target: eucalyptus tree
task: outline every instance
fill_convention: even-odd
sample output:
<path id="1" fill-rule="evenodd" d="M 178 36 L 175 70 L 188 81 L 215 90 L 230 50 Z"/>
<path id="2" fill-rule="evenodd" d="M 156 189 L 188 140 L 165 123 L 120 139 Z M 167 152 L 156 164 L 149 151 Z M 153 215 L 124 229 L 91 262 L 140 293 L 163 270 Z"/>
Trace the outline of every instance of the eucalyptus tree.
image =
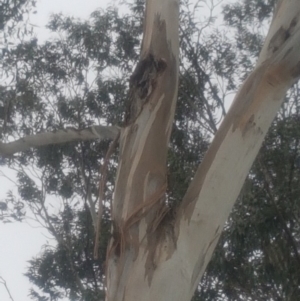
<path id="1" fill-rule="evenodd" d="M 95 13 L 91 25 L 56 16 L 49 25 L 51 29 L 65 34 L 64 38 L 41 46 L 34 40 L 17 47 L 7 59 L 19 64 L 18 75 L 10 100 L 14 105 L 11 113 L 19 122 L 3 128 L 3 137 L 17 134 L 23 139 L 1 145 L 2 153 L 9 156 L 17 150 L 24 152 L 6 159 L 6 163 L 18 169 L 19 191 L 23 199 L 59 242 L 56 251 L 48 249 L 40 259 L 33 261 L 28 276 L 54 299 L 63 296 L 63 287 L 71 298 L 83 297 L 87 300 L 103 299 L 103 284 L 108 283 L 107 300 L 130 299 L 135 297 L 144 300 L 156 299 L 187 300 L 191 297 L 206 267 L 225 221 L 258 150 L 263 137 L 276 111 L 271 109 L 275 102 L 267 94 L 271 91 L 274 97 L 282 95 L 298 75 L 288 77 L 289 70 L 280 77 L 271 72 L 280 62 L 282 51 L 294 41 L 298 26 L 288 14 L 298 12 L 300 5 L 295 3 L 293 12 L 284 11 L 288 1 L 280 1 L 280 14 L 276 14 L 256 69 L 239 93 L 233 107 L 226 117 L 204 159 L 203 154 L 208 144 L 208 135 L 217 131 L 215 108 L 219 107 L 225 112 L 222 96 L 211 75 L 219 76 L 226 81 L 229 90 L 234 88 L 234 54 L 231 48 L 222 54 L 219 48 L 218 59 L 213 57 L 211 48 L 196 47 L 189 35 L 200 33 L 192 27 L 182 31 L 183 61 L 180 69 L 178 57 L 178 39 L 176 29 L 177 1 L 169 1 L 159 4 L 154 1 L 146 8 L 146 24 L 140 61 L 127 85 L 123 74 L 129 72 L 137 58 L 138 38 L 141 32 L 141 1 L 132 8 L 136 15 L 130 18 L 119 18 L 113 9 L 106 14 Z M 99 163 L 105 166 L 106 141 L 87 143 L 88 139 L 116 138 L 120 130 L 121 147 L 114 199 L 112 203 L 112 235 L 107 254 L 108 271 L 104 279 L 103 249 L 108 239 L 109 212 L 105 209 L 100 238 L 102 251 L 99 260 L 92 259 L 93 229 L 97 224 L 95 205 L 98 186 L 97 176 Z M 216 299 L 225 292 L 227 296 L 243 294 L 250 300 L 249 283 L 242 285 L 235 278 L 228 265 L 230 253 L 224 242 L 223 265 L 232 282 L 218 278 L 218 272 L 212 276 L 211 287 L 215 289 Z M 167 148 L 176 93 L 177 73 L 181 74 L 178 109 L 169 156 L 169 176 L 166 169 Z M 50 211 L 46 201 L 46 193 L 61 195 L 64 208 L 60 215 Z M 31 165 L 41 168 L 41 185 L 36 185 L 22 167 Z M 273 112 L 268 124 L 258 125 L 262 121 L 267 121 L 266 116 L 259 118 L 259 106 L 268 100 L 267 114 Z M 33 149 L 28 147 L 45 145 L 50 136 L 52 144 L 77 139 L 84 142 Z M 102 169 L 108 176 L 106 194 L 103 201 L 111 199 L 114 177 Z M 188 178 L 195 170 L 194 162 L 202 162 L 185 197 L 180 201 L 188 184 Z M 96 86 L 91 85 L 88 79 L 90 69 L 97 73 Z M 263 177 L 268 181 L 273 180 L 274 173 L 264 167 Z M 251 191 L 259 189 L 260 182 L 250 181 Z M 270 246 L 263 248 L 276 265 Z M 289 55 L 296 55 L 291 48 L 284 58 L 288 68 Z M 116 158 L 112 157 L 111 172 L 116 168 Z M 191 17 L 182 13 L 182 24 Z M 247 154 L 238 161 L 238 157 L 243 149 Z M 122 123 L 117 116 L 126 111 Z M 180 164 L 180 156 L 187 158 L 185 164 Z M 42 299 L 37 292 L 33 291 L 31 296 Z M 218 290 L 216 283 L 223 285 L 223 292 Z M 227 146 L 229 152 L 217 150 Z M 247 141 L 252 138 L 251 147 L 247 147 Z M 289 254 L 294 258 L 297 253 L 292 250 Z M 98 117 L 98 126 L 91 125 Z M 245 61 L 246 67 L 251 66 L 251 61 Z M 56 269 L 49 268 L 57 261 Z M 182 178 L 185 185 L 177 185 Z M 254 8 L 246 3 L 245 9 Z M 112 80 L 108 75 L 118 75 Z M 277 31 L 276 39 L 270 39 Z M 69 93 L 63 93 L 66 85 Z M 109 125 L 103 128 L 103 120 Z M 215 35 L 216 47 L 219 36 Z M 12 196 L 8 201 L 15 204 Z M 47 130 L 55 132 L 41 134 Z M 233 227 L 237 232 L 241 227 Z"/>

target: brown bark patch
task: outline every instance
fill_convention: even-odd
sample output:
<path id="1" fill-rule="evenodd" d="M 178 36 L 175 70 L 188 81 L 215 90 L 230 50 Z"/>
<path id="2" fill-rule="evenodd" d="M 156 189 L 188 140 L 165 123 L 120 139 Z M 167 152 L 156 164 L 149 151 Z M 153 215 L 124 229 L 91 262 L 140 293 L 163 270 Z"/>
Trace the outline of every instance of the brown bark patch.
<path id="1" fill-rule="evenodd" d="M 157 82 L 160 75 L 164 72 L 167 67 L 166 61 L 162 58 L 156 58 L 153 54 L 149 53 L 146 57 L 139 61 L 130 79 L 130 88 L 129 95 L 126 106 L 125 119 L 125 125 L 128 125 L 134 122 L 139 115 L 142 110 L 143 106 L 147 103 L 152 92 L 156 87 Z"/>
<path id="2" fill-rule="evenodd" d="M 150 287 L 153 275 L 157 267 L 163 262 L 169 260 L 176 249 L 176 239 L 174 231 L 174 215 L 172 211 L 168 211 L 160 221 L 159 224 L 155 230 L 147 235 L 148 242 L 147 253 L 148 251 L 145 267 L 145 278 L 146 276 Z"/>

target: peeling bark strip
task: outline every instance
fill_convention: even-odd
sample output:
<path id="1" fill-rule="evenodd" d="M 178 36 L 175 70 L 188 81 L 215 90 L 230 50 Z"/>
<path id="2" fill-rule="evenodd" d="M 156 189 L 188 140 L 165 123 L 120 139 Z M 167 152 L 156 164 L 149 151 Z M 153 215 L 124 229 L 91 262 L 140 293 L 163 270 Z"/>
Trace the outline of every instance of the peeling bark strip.
<path id="1" fill-rule="evenodd" d="M 106 301 L 150 301 L 154 300 L 175 301 L 190 301 L 211 257 L 219 238 L 224 224 L 238 195 L 270 125 L 282 103 L 287 90 L 299 78 L 300 72 L 300 0 L 283 0 L 279 1 L 263 48 L 255 68 L 240 89 L 230 110 L 217 133 L 202 163 L 199 167 L 175 217 L 165 215 L 166 209 L 164 198 L 166 183 L 166 155 L 177 95 L 178 77 L 178 0 L 147 0 L 145 29 L 142 47 L 141 61 L 131 79 L 133 107 L 129 109 L 130 121 L 121 132 L 121 143 L 120 158 L 113 204 L 113 238 L 108 249 L 107 262 L 107 294 Z M 165 62 L 163 71 L 159 72 L 159 62 Z"/>

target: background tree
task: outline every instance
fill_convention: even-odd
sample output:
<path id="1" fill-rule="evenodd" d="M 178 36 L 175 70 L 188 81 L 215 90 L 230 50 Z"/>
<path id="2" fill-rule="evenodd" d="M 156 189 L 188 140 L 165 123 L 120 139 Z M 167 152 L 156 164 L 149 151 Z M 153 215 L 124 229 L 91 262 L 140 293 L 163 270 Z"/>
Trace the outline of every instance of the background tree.
<path id="1" fill-rule="evenodd" d="M 61 38 L 43 45 L 34 40 L 18 45 L 8 53 L 3 54 L 3 69 L 14 78 L 13 85 L 5 90 L 7 101 L 12 104 L 10 123 L 2 126 L 2 141 L 44 131 L 64 129 L 69 126 L 78 129 L 89 127 L 93 124 L 121 125 L 128 89 L 128 77 L 137 61 L 143 20 L 143 1 L 136 1 L 130 8 L 130 15 L 120 17 L 115 9 L 95 12 L 89 21 L 83 22 L 55 15 L 49 24 L 50 30 L 60 33 Z M 299 206 L 297 191 L 298 132 L 297 127 L 297 86 L 290 93 L 266 140 L 258 162 L 250 173 L 244 191 L 227 224 L 214 257 L 195 296 L 195 300 L 259 300 L 297 300 L 299 277 L 296 270 L 299 265 Z M 24 213 L 23 205 L 34 213 L 37 218 L 58 241 L 57 248 L 48 247 L 40 258 L 33 259 L 27 275 L 44 292 L 31 291 L 32 298 L 43 301 L 46 295 L 55 300 L 65 295 L 73 299 L 99 300 L 103 294 L 104 259 L 110 224 L 109 204 L 114 186 L 116 158 L 113 154 L 109 167 L 99 257 L 98 261 L 93 259 L 94 230 L 98 191 L 98 174 L 108 147 L 107 140 L 41 147 L 17 154 L 2 161 L 18 172 L 18 185 L 22 203 L 11 193 L 5 203 L 7 208 L 14 210 L 13 217 L 20 219 Z M 219 124 L 220 112 L 226 114 L 226 96 L 234 91 L 252 67 L 263 40 L 260 28 L 269 20 L 275 2 L 261 3 L 254 0 L 224 7 L 225 19 L 235 35 L 230 39 L 222 30 L 214 28 L 213 19 L 199 20 L 196 12 L 188 2 L 183 2 L 181 17 L 181 59 L 179 97 L 168 160 L 169 167 L 167 200 L 172 208 L 181 200 L 197 165 L 203 156 Z M 49 207 L 59 197 L 62 205 L 60 209 Z M 33 181 L 32 170 L 36 173 L 39 181 Z M 282 160 L 282 168 L 278 164 L 278 157 Z"/>

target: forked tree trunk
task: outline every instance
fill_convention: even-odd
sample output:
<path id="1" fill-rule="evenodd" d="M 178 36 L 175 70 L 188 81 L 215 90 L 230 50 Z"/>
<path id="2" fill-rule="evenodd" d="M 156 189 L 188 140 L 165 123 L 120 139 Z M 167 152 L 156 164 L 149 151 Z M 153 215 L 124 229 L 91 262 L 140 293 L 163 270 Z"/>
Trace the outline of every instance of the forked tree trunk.
<path id="1" fill-rule="evenodd" d="M 107 253 L 107 301 L 186 301 L 190 300 L 205 270 L 220 236 L 222 229 L 274 117 L 281 104 L 288 89 L 300 76 L 300 0 L 285 0 L 279 1 L 270 29 L 256 67 L 241 87 L 229 112 L 224 120 L 194 178 L 175 216 L 168 213 L 165 203 L 167 149 L 174 115 L 178 83 L 178 0 L 148 0 L 146 7 L 145 31 L 142 46 L 141 60 L 131 78 L 131 90 L 125 127 L 121 132 L 120 158 L 112 210 L 113 222 L 112 238 Z"/>

